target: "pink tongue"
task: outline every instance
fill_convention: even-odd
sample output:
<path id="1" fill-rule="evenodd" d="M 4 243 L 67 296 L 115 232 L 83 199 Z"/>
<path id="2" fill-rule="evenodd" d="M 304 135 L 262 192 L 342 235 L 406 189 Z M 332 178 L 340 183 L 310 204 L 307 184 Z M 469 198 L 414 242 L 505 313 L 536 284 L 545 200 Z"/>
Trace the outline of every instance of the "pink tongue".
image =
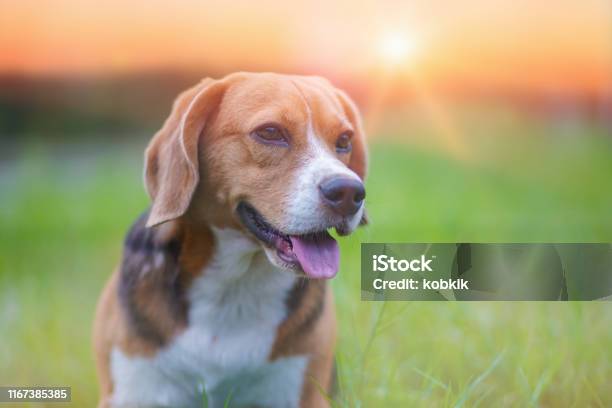
<path id="1" fill-rule="evenodd" d="M 339 265 L 339 251 L 337 243 L 331 235 L 325 231 L 314 236 L 290 236 L 294 254 L 297 256 L 303 270 L 308 277 L 316 279 L 327 279 L 332 278 L 336 275 Z"/>

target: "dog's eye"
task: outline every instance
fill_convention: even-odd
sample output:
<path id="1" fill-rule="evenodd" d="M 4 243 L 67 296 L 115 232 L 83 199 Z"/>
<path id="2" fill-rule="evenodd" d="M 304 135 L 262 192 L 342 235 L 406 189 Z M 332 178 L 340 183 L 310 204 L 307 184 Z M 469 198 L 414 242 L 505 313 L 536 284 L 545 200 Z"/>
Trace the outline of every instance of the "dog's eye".
<path id="1" fill-rule="evenodd" d="M 274 145 L 281 146 L 288 146 L 288 140 L 283 131 L 279 127 L 272 125 L 265 125 L 258 128 L 251 133 L 252 137 L 261 143 Z"/>
<path id="2" fill-rule="evenodd" d="M 351 151 L 352 147 L 351 139 L 352 137 L 352 132 L 348 131 L 343 133 L 342 133 L 338 138 L 336 142 L 336 151 L 339 153 L 348 153 Z"/>

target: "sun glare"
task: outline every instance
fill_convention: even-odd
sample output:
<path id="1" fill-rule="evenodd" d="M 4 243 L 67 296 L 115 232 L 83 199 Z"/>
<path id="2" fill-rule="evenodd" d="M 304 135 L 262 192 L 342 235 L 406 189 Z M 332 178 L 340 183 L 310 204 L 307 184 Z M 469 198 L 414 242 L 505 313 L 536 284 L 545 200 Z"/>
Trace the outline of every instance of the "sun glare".
<path id="1" fill-rule="evenodd" d="M 388 64 L 397 65 L 408 62 L 415 54 L 417 47 L 417 43 L 414 37 L 402 32 L 389 32 L 381 36 L 379 43 L 379 53 L 381 58 Z"/>

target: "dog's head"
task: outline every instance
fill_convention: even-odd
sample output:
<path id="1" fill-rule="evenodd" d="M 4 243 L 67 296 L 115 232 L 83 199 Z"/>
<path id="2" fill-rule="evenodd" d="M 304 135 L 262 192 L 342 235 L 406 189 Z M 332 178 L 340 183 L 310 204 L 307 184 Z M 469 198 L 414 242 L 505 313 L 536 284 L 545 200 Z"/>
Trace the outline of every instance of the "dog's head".
<path id="1" fill-rule="evenodd" d="M 271 262 L 278 266 L 304 273 L 313 278 L 332 278 L 338 270 L 338 246 L 327 230 L 334 227 L 340 235 L 350 234 L 364 219 L 364 178 L 366 170 L 366 150 L 360 116 L 353 102 L 341 91 L 322 78 L 268 74 L 239 73 L 217 80 L 207 79 L 181 94 L 175 101 L 171 115 L 149 145 L 145 159 L 145 184 L 153 203 L 147 225 L 152 226 L 183 216 L 204 220 L 216 227 L 229 227 L 241 229 L 259 241 Z"/>

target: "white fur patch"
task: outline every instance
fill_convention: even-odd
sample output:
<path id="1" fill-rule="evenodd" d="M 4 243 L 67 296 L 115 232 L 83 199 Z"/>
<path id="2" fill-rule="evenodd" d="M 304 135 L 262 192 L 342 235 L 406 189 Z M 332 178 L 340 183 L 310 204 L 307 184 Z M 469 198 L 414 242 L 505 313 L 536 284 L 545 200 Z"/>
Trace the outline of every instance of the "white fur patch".
<path id="1" fill-rule="evenodd" d="M 214 230 L 214 231 L 218 243 L 215 255 L 203 274 L 195 280 L 190 290 L 189 327 L 168 346 L 151 358 L 129 357 L 116 348 L 112 353 L 111 366 L 114 389 L 112 401 L 114 407 L 203 407 L 203 392 L 207 395 L 209 407 L 223 407 L 228 398 L 231 406 L 298 407 L 308 356 L 301 356 L 268 361 L 278 326 L 286 316 L 285 298 L 296 280 L 293 274 L 270 265 L 260 246 L 236 230 Z"/>
<path id="2" fill-rule="evenodd" d="M 341 176 L 351 178 L 360 181 L 360 177 L 332 154 L 315 133 L 309 111 L 309 116 L 307 132 L 308 147 L 302 167 L 296 173 L 290 195 L 291 199 L 286 212 L 286 219 L 283 225 L 283 231 L 288 234 L 300 234 L 307 232 L 325 229 L 330 225 L 338 224 L 337 216 L 331 214 L 325 209 L 320 197 L 319 186 L 325 179 Z M 351 232 L 356 228 L 363 216 L 363 204 L 358 212 L 345 221 Z"/>

